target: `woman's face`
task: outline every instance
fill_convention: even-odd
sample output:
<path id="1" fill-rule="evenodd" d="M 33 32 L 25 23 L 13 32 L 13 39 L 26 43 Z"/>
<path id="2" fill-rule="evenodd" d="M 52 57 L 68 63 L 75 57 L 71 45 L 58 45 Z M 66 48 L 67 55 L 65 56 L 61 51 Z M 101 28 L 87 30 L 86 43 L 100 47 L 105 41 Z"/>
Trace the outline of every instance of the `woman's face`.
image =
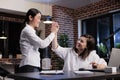
<path id="1" fill-rule="evenodd" d="M 33 27 L 35 28 L 39 27 L 39 26 L 41 19 L 41 14 L 39 13 L 34 17 L 32 18 L 31 22 Z"/>
<path id="2" fill-rule="evenodd" d="M 85 37 L 79 37 L 81 38 L 77 40 L 76 47 L 80 53 L 82 51 L 86 48 L 87 48 L 87 38 Z"/>

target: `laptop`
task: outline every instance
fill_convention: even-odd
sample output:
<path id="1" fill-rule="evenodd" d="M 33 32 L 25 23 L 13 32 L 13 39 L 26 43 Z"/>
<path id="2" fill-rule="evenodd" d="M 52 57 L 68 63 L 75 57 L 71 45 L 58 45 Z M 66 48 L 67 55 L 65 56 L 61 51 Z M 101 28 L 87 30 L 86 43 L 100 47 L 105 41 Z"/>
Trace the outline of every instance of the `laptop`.
<path id="1" fill-rule="evenodd" d="M 115 67 L 120 68 L 120 49 L 116 48 L 112 48 L 111 55 L 110 53 L 110 58 L 108 64 L 108 66 L 113 67 Z"/>

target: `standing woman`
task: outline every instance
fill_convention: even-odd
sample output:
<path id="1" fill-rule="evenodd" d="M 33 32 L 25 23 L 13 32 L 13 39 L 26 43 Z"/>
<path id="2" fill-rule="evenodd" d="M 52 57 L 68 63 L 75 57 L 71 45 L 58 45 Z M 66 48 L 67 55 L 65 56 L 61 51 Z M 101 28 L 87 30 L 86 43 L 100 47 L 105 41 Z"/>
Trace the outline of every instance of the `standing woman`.
<path id="1" fill-rule="evenodd" d="M 25 25 L 25 26 L 22 31 L 20 37 L 20 47 L 22 55 L 22 59 L 19 68 L 20 66 L 19 71 L 20 72 L 36 72 L 40 71 L 40 54 L 38 50 L 40 48 L 44 48 L 48 46 L 54 38 L 56 33 L 57 33 L 58 29 L 57 24 L 56 26 L 56 22 L 53 23 L 51 28 L 51 32 L 49 36 L 45 39 L 43 40 L 38 36 L 36 34 L 35 28 L 39 27 L 39 25 L 41 18 L 41 12 L 34 8 L 30 8 L 32 9 L 29 9 L 26 15 L 25 22 L 24 21 Z"/>

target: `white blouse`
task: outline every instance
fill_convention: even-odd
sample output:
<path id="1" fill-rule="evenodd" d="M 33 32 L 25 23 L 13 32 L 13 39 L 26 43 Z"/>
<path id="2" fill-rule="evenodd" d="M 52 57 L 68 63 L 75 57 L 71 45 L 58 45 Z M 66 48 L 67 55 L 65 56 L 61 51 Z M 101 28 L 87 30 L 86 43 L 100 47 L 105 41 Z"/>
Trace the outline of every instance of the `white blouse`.
<path id="1" fill-rule="evenodd" d="M 36 35 L 36 30 L 35 32 L 34 28 L 27 24 L 26 25 L 25 27 L 22 31 L 20 37 L 20 47 L 22 55 L 22 59 L 20 65 L 20 67 L 25 65 L 29 65 L 33 66 L 40 67 L 40 54 L 38 50 L 40 48 L 44 48 L 48 46 L 54 38 L 55 36 L 54 32 L 53 34 L 52 32 L 47 38 L 43 40 L 39 37 Z"/>
<path id="2" fill-rule="evenodd" d="M 103 64 L 107 66 L 107 64 L 104 59 L 101 58 L 97 55 L 95 50 L 91 51 L 89 55 L 85 60 L 81 59 L 77 53 L 72 49 L 74 48 L 65 48 L 58 46 L 58 48 L 52 50 L 56 53 L 56 54 L 64 60 L 64 65 L 63 70 L 65 71 L 69 71 L 78 70 L 80 68 L 90 68 L 88 69 L 92 68 L 92 65 L 89 63 L 94 62 L 95 62 L 99 64 Z"/>

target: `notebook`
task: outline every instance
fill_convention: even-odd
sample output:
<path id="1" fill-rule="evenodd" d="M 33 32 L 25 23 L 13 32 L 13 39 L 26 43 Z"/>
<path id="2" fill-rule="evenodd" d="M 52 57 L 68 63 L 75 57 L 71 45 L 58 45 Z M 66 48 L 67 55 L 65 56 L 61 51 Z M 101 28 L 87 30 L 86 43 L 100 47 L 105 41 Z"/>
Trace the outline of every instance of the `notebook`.
<path id="1" fill-rule="evenodd" d="M 44 71 L 41 71 L 40 74 L 44 74 L 49 75 L 47 74 L 52 75 L 59 74 L 63 74 L 63 70 L 48 70 Z"/>

